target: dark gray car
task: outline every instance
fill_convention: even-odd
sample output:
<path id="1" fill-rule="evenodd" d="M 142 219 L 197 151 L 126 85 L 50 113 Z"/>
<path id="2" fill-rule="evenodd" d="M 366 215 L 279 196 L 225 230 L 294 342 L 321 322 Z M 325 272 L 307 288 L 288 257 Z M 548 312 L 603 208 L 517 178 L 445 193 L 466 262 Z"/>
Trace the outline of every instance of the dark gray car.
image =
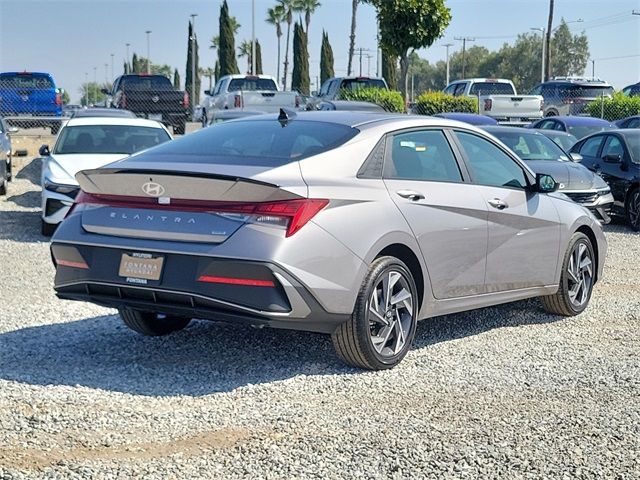
<path id="1" fill-rule="evenodd" d="M 398 364 L 410 349 L 419 319 L 539 296 L 545 308 L 556 315 L 575 316 L 587 307 L 593 286 L 602 274 L 607 245 L 600 223 L 588 211 L 557 192 L 553 177 L 538 175 L 494 137 L 470 125 L 438 118 L 353 112 L 282 112 L 278 115 L 255 116 L 219 124 L 144 151 L 100 169 L 82 171 L 76 176 L 82 189 L 76 203 L 53 237 L 51 247 L 56 270 L 54 286 L 59 298 L 86 301 L 117 308 L 127 327 L 146 335 L 161 335 L 185 328 L 193 317 L 331 334 L 336 351 L 348 364 L 371 369 L 386 369 Z"/>
<path id="2" fill-rule="evenodd" d="M 559 183 L 559 190 L 574 201 L 591 210 L 602 223 L 609 223 L 611 210 L 614 203 L 614 198 L 608 185 L 600 176 L 579 163 L 571 161 L 572 157 L 551 140 L 540 132 L 530 129 L 499 126 L 486 126 L 482 128 L 492 134 L 522 158 L 534 172 L 549 174 Z"/>

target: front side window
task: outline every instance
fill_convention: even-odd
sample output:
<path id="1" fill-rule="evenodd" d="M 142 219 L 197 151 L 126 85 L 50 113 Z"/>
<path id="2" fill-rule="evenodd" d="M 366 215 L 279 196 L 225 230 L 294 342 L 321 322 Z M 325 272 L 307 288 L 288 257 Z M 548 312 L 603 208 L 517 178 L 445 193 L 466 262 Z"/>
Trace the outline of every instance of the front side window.
<path id="1" fill-rule="evenodd" d="M 607 155 L 614 156 L 620 156 L 621 159 L 624 155 L 624 148 L 621 141 L 617 137 L 613 136 L 609 136 L 609 137 L 602 151 L 601 157 L 609 156 Z"/>
<path id="2" fill-rule="evenodd" d="M 420 130 L 394 135 L 391 150 L 391 157 L 387 178 L 450 182 L 462 182 L 462 176 L 456 160 L 443 132 L 439 130 Z"/>
<path id="3" fill-rule="evenodd" d="M 488 186 L 518 188 L 525 188 L 527 184 L 525 173 L 517 162 L 495 145 L 486 139 L 473 134 L 458 131 L 456 134 L 466 154 L 469 168 L 474 181 L 479 184 Z"/>
<path id="4" fill-rule="evenodd" d="M 523 160 L 551 160 L 556 161 L 563 158 L 566 159 L 565 153 L 560 149 L 556 143 L 542 134 L 528 133 L 523 133 L 516 131 L 511 131 L 507 132 L 501 131 L 499 132 L 490 132 L 507 146 Z"/>
<path id="5" fill-rule="evenodd" d="M 602 143 L 604 136 L 595 136 L 585 141 L 580 148 L 579 153 L 584 157 L 597 157 L 598 152 Z"/>

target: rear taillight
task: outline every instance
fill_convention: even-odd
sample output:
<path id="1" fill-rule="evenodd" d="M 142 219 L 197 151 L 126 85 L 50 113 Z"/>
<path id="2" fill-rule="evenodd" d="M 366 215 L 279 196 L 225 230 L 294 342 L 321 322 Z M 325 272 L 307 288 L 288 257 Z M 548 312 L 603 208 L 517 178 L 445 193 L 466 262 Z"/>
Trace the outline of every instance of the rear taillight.
<path id="1" fill-rule="evenodd" d="M 234 108 L 241 108 L 242 106 L 242 97 L 239 95 L 235 95 L 234 98 Z"/>
<path id="2" fill-rule="evenodd" d="M 189 106 L 189 96 L 187 92 L 185 91 L 183 95 L 183 106 L 184 108 L 188 108 Z"/>
<path id="3" fill-rule="evenodd" d="M 81 191 L 67 214 L 68 217 L 78 206 L 87 204 L 100 205 L 107 205 L 115 207 L 169 210 L 203 212 L 244 217 L 247 222 L 268 225 L 278 226 L 286 229 L 286 236 L 290 237 L 303 227 L 324 208 L 328 205 L 329 199 L 298 199 L 273 202 L 210 202 L 195 200 L 171 199 L 171 204 L 160 204 L 156 198 L 131 197 L 108 195 L 94 195 Z"/>
<path id="4" fill-rule="evenodd" d="M 56 93 L 55 98 L 55 105 L 57 106 L 61 106 L 63 102 L 62 101 L 62 97 L 61 93 Z"/>
<path id="5" fill-rule="evenodd" d="M 485 99 L 484 102 L 484 111 L 491 111 L 492 107 L 492 100 L 490 99 Z"/>

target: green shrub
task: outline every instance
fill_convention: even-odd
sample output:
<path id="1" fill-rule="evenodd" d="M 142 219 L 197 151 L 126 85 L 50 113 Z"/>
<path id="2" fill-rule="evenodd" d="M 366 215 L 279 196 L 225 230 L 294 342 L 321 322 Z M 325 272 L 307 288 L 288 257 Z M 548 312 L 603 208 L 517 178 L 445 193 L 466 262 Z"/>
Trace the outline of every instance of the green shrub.
<path id="1" fill-rule="evenodd" d="M 403 98 L 400 92 L 396 91 L 377 88 L 361 88 L 353 90 L 344 89 L 340 91 L 339 97 L 341 100 L 360 101 L 370 102 L 379 105 L 387 111 L 391 112 L 402 113 L 405 111 L 404 102 Z"/>
<path id="2" fill-rule="evenodd" d="M 464 96 L 455 96 L 441 92 L 425 92 L 416 99 L 416 104 L 414 108 L 414 112 L 421 115 L 433 115 L 437 113 L 453 112 L 478 113 L 477 99 Z"/>
<path id="3" fill-rule="evenodd" d="M 601 118 L 612 121 L 640 114 L 640 96 L 628 97 L 621 92 L 617 92 L 610 98 L 599 99 L 591 102 L 585 107 L 585 111 L 591 116 Z"/>

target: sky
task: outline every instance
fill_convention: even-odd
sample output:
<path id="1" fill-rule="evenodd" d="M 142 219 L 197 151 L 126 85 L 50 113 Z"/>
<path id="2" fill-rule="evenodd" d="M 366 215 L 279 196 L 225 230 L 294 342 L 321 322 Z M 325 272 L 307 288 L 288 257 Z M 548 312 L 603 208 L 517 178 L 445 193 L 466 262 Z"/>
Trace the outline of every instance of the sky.
<path id="1" fill-rule="evenodd" d="M 216 54 L 209 47 L 209 40 L 218 33 L 218 19 L 221 0 L 0 0 L 0 71 L 43 71 L 52 73 L 58 86 L 67 90 L 73 101 L 79 101 L 81 84 L 88 80 L 111 81 L 111 53 L 114 60 L 114 76 L 121 74 L 126 53 L 126 43 L 130 43 L 130 51 L 147 56 L 147 36 L 145 31 L 149 30 L 150 56 L 153 63 L 166 64 L 178 69 L 184 83 L 187 48 L 187 29 L 191 14 L 197 14 L 195 26 L 199 44 L 200 67 L 214 67 Z M 619 88 L 640 81 L 640 15 L 633 15 L 632 11 L 640 12 L 640 0 L 555 0 L 554 28 L 563 17 L 567 22 L 583 19 L 569 25 L 573 33 L 585 32 L 588 37 L 591 56 L 595 61 L 595 75 Z M 452 13 L 452 20 L 443 37 L 427 49 L 418 50 L 418 54 L 431 62 L 445 59 L 445 43 L 451 43 L 450 52 L 462 49 L 457 37 L 473 37 L 476 41 L 469 43 L 496 50 L 505 42 L 513 42 L 519 33 L 531 32 L 531 28 L 546 26 L 549 0 L 445 0 Z M 346 75 L 352 0 L 320 0 L 321 6 L 311 19 L 309 48 L 312 90 L 319 74 L 319 60 L 322 30 L 327 30 L 334 53 L 336 75 Z M 363 74 L 376 75 L 376 26 L 375 11 L 370 5 L 360 4 L 357 17 L 356 47 L 363 49 Z M 275 4 L 275 0 L 255 0 L 255 30 L 262 47 L 263 67 L 266 74 L 276 75 L 277 49 L 275 27 L 265 22 L 267 9 Z M 230 12 L 242 24 L 235 43 L 251 38 L 251 0 L 228 0 Z M 238 59 L 241 72 L 246 66 L 246 58 Z M 359 74 L 359 57 L 353 62 Z M 284 53 L 286 25 L 281 47 Z M 202 88 L 209 88 L 205 79 Z M 587 71 L 591 75 L 591 62 Z"/>

